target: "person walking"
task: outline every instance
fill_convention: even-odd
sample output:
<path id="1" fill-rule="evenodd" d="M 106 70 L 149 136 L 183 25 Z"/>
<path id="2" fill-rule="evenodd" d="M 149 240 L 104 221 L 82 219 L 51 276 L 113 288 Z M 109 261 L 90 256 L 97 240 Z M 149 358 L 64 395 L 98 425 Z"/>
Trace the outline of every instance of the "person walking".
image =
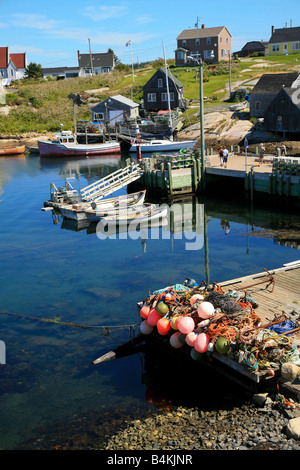
<path id="1" fill-rule="evenodd" d="M 224 168 L 227 168 L 228 156 L 228 151 L 226 147 L 226 145 L 223 150 L 223 156 Z"/>
<path id="2" fill-rule="evenodd" d="M 265 148 L 263 144 L 260 144 L 259 151 L 259 165 L 260 167 L 263 163 L 263 160 L 264 156 Z"/>
<path id="3" fill-rule="evenodd" d="M 220 159 L 220 165 L 222 168 L 223 164 L 223 147 L 221 146 L 218 151 Z"/>
<path id="4" fill-rule="evenodd" d="M 281 147 L 281 156 L 286 156 L 286 147 L 282 142 Z"/>

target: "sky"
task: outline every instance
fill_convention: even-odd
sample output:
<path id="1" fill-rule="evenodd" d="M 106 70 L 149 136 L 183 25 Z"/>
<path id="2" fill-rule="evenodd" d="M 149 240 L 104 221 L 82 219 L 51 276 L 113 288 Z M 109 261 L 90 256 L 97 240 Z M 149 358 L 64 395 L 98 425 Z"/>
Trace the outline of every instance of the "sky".
<path id="1" fill-rule="evenodd" d="M 44 68 L 51 67 L 78 67 L 77 51 L 89 54 L 89 47 L 93 53 L 100 53 L 112 49 L 121 62 L 129 65 L 154 60 L 165 55 L 167 59 L 174 59 L 177 45 L 176 38 L 184 29 L 195 28 L 198 19 L 199 28 L 203 23 L 207 27 L 226 26 L 232 36 L 232 53 L 240 50 L 248 41 L 259 40 L 270 41 L 272 24 L 277 28 L 290 27 L 291 21 L 293 27 L 300 26 L 300 0 L 290 0 L 286 2 L 279 0 L 253 0 L 249 2 L 239 2 L 231 0 L 149 0 L 50 0 L 46 2 L 39 0 L 0 0 L 0 46 L 9 46 L 10 53 L 26 52 L 28 63 L 33 62 L 39 64 Z M 127 41 L 131 41 L 131 46 L 126 46 Z"/>

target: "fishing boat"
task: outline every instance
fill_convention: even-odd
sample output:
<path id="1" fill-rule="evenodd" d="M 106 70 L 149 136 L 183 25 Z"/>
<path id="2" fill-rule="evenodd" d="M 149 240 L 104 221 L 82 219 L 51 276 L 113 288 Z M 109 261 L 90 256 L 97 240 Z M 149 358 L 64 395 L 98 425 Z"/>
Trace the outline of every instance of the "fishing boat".
<path id="1" fill-rule="evenodd" d="M 22 146 L 18 146 L 6 148 L 0 148 L 0 156 L 4 156 L 15 155 L 24 154 L 25 150 L 25 146 L 23 144 Z"/>
<path id="2" fill-rule="evenodd" d="M 70 131 L 62 131 L 55 133 L 56 140 L 42 141 L 38 140 L 38 146 L 40 155 L 49 157 L 72 156 L 86 157 L 106 155 L 120 153 L 120 144 L 115 141 L 111 141 L 102 143 L 90 144 L 78 144 L 76 141 L 76 136 Z"/>
<path id="3" fill-rule="evenodd" d="M 168 207 L 165 206 L 161 207 L 151 203 L 149 207 L 145 206 L 141 206 L 134 208 L 129 208 L 127 212 L 125 211 L 102 217 L 99 222 L 107 226 L 115 224 L 119 226 L 124 225 L 130 225 L 133 221 L 135 225 L 142 224 L 146 224 L 149 222 L 156 221 L 166 217 L 168 213 Z"/>
<path id="4" fill-rule="evenodd" d="M 180 151 L 182 149 L 193 148 L 198 141 L 175 141 L 167 139 L 162 139 L 160 140 L 156 139 L 145 141 L 140 141 L 136 138 L 131 144 L 129 152 L 137 152 L 138 148 L 139 148 L 141 152 L 149 153 L 152 152 Z"/>
<path id="5" fill-rule="evenodd" d="M 52 207 L 60 213 L 64 218 L 79 221 L 92 219 L 92 214 L 95 217 L 99 214 L 111 213 L 111 211 L 115 211 L 119 208 L 131 207 L 135 205 L 142 205 L 144 202 L 146 190 L 113 198 L 109 198 L 96 202 L 79 202 L 72 204 L 70 204 L 55 202 L 50 203 Z M 46 205 L 47 207 L 49 202 L 48 200 Z M 95 218 L 96 221 L 100 219 Z"/>

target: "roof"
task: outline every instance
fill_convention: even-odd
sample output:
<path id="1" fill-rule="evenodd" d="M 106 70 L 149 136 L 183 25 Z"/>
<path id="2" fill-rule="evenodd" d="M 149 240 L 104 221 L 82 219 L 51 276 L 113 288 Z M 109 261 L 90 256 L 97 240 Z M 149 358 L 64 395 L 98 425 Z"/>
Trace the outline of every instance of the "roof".
<path id="1" fill-rule="evenodd" d="M 299 72 L 293 73 L 268 74 L 263 74 L 258 83 L 253 87 L 252 94 L 260 93 L 264 93 L 277 94 L 281 90 L 282 86 L 291 87 L 298 78 Z"/>
<path id="2" fill-rule="evenodd" d="M 92 58 L 93 66 L 94 68 L 101 67 L 113 67 L 114 63 L 114 54 L 111 52 L 107 53 L 92 53 Z M 79 67 L 87 68 L 91 68 L 91 61 L 90 54 L 80 54 L 78 51 L 78 59 Z"/>
<path id="3" fill-rule="evenodd" d="M 4 47 L 0 47 L 0 68 L 4 69 L 7 68 L 9 61 L 11 60 L 17 69 L 22 68 L 26 68 L 26 53 L 9 53 L 8 47 L 6 46 Z"/>
<path id="4" fill-rule="evenodd" d="M 255 41 L 248 41 L 244 46 L 242 49 L 243 50 L 247 48 L 247 46 L 251 44 L 260 45 L 263 47 L 267 47 L 269 43 L 266 41 L 259 41 L 253 40 Z"/>
<path id="5" fill-rule="evenodd" d="M 131 107 L 135 107 L 139 106 L 139 104 L 130 99 L 125 97 L 121 95 L 114 95 L 116 96 L 112 96 L 109 98 L 107 99 L 113 99 Z"/>
<path id="6" fill-rule="evenodd" d="M 189 29 L 182 31 L 182 33 L 176 38 L 177 40 L 186 39 L 191 39 L 204 38 L 217 36 L 224 30 L 222 29 L 226 29 L 229 35 L 231 36 L 230 32 L 228 30 L 225 26 L 222 26 L 218 27 L 207 28 L 195 29 Z"/>
<path id="7" fill-rule="evenodd" d="M 269 42 L 271 44 L 286 42 L 300 41 L 300 27 L 295 27 L 291 28 L 286 28 L 276 29 L 272 35 L 272 36 Z"/>

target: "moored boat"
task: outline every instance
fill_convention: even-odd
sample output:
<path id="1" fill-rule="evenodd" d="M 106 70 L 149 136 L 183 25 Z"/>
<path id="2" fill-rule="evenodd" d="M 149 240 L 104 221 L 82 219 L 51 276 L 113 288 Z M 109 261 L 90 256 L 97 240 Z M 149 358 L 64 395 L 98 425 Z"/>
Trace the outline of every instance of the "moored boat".
<path id="1" fill-rule="evenodd" d="M 135 141 L 132 143 L 129 152 L 136 152 L 139 147 L 141 152 L 156 152 L 175 151 L 179 151 L 182 149 L 193 148 L 198 141 L 174 141 L 167 139 L 162 139 L 160 140 L 156 139 L 141 142 Z"/>
<path id="2" fill-rule="evenodd" d="M 54 135 L 58 140 L 38 141 L 38 147 L 41 156 L 76 156 L 85 157 L 106 155 L 120 153 L 120 144 L 115 141 L 111 141 L 102 143 L 90 144 L 78 144 L 74 135 L 71 131 L 64 131 L 62 130 Z"/>
<path id="3" fill-rule="evenodd" d="M 22 146 L 18 146 L 6 148 L 0 148 L 0 156 L 18 155 L 23 154 L 24 154 L 25 150 L 25 146 L 23 144 Z"/>
<path id="4" fill-rule="evenodd" d="M 168 213 L 168 207 L 164 206 L 160 207 L 154 204 L 150 204 L 150 206 L 145 210 L 144 206 L 140 206 L 131 211 L 130 208 L 127 212 L 123 212 L 117 213 L 107 216 L 102 217 L 100 220 L 104 225 L 114 224 L 119 225 L 130 225 L 133 221 L 136 225 L 141 224 L 145 224 L 149 222 L 158 220 L 166 217 Z"/>

